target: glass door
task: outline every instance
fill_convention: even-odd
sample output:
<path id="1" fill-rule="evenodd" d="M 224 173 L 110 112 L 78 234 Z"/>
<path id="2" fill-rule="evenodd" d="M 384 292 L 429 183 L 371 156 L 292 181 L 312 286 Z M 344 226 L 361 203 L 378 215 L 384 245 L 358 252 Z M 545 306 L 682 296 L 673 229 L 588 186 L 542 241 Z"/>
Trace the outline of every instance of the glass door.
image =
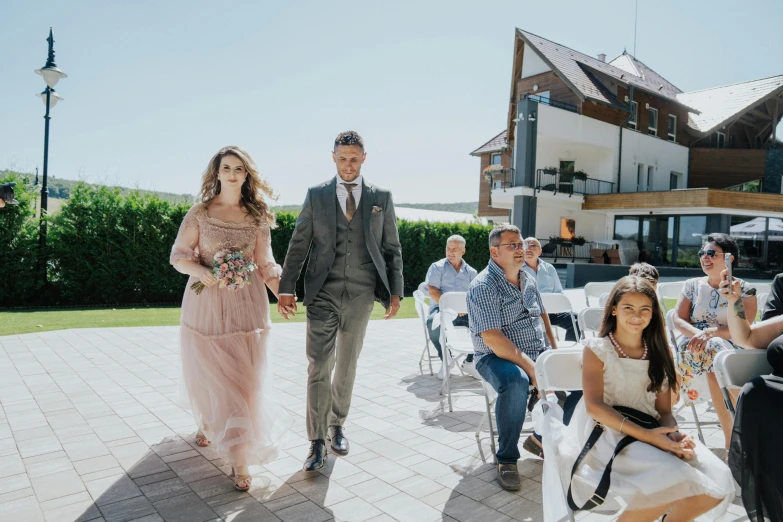
<path id="1" fill-rule="evenodd" d="M 674 217 L 658 216 L 647 216 L 642 218 L 642 235 L 640 243 L 640 260 L 656 266 L 666 266 L 671 265 L 671 250 L 674 244 Z"/>

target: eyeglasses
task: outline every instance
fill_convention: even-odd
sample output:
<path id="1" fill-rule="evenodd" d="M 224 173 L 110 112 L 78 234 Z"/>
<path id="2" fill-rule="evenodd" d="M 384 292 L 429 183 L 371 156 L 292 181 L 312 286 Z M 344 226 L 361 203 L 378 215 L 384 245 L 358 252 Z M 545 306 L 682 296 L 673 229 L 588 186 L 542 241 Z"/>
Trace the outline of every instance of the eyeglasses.
<path id="1" fill-rule="evenodd" d="M 519 243 L 498 244 L 497 247 L 504 246 L 509 246 L 509 250 L 515 251 L 521 249 L 528 249 L 529 247 L 529 243 L 527 242 L 523 242 Z"/>
<path id="2" fill-rule="evenodd" d="M 708 249 L 710 250 L 699 250 L 697 254 L 698 258 L 700 259 L 704 257 L 705 255 L 711 258 L 715 258 L 717 256 L 723 256 L 726 254 L 721 252 L 719 253 L 712 249 Z"/>

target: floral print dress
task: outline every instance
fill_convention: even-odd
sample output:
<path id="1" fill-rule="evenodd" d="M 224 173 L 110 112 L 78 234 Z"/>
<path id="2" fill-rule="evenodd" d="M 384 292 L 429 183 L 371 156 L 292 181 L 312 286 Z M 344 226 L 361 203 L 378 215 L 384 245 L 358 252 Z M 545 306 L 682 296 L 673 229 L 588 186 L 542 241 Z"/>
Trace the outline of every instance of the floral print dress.
<path id="1" fill-rule="evenodd" d="M 680 393 L 686 404 L 691 405 L 702 397 L 709 397 L 709 390 L 706 379 L 706 374 L 713 371 L 713 361 L 718 352 L 725 349 L 735 349 L 736 347 L 731 341 L 716 337 L 709 339 L 704 350 L 700 352 L 688 351 L 687 346 L 690 338 L 684 336 L 680 341 L 677 349 L 678 371 L 681 377 Z M 726 327 L 728 323 L 728 302 L 718 289 L 711 287 L 707 281 L 707 277 L 700 277 L 687 280 L 683 288 L 683 295 L 691 302 L 690 317 L 690 323 L 695 327 L 701 330 L 712 327 Z M 740 279 L 742 295 L 746 297 L 746 283 Z"/>

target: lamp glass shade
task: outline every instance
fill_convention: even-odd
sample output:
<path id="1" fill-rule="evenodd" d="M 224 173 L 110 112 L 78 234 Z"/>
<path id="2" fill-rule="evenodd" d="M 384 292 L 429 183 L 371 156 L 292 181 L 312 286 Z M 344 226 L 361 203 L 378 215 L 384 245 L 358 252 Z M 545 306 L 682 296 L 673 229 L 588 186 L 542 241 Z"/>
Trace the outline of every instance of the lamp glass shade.
<path id="1" fill-rule="evenodd" d="M 52 89 L 50 95 L 50 109 L 55 107 L 58 101 L 64 99 Z M 42 101 L 45 107 L 46 103 L 46 90 L 37 95 L 42 98 Z"/>
<path id="2" fill-rule="evenodd" d="M 50 88 L 54 88 L 55 86 L 61 78 L 66 78 L 67 74 L 55 67 L 45 67 L 37 70 L 35 72 L 43 77 L 45 82 Z"/>

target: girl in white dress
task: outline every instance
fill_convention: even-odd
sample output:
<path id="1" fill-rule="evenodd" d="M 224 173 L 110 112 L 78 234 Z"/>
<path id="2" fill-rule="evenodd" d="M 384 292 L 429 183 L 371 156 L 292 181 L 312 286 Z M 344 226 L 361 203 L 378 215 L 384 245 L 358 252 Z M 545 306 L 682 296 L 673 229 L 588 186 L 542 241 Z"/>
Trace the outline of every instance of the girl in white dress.
<path id="1" fill-rule="evenodd" d="M 734 495 L 734 484 L 729 468 L 707 448 L 680 432 L 671 410 L 671 386 L 676 383 L 675 364 L 664 333 L 664 321 L 653 287 L 643 278 L 629 276 L 618 281 L 607 302 L 600 336 L 585 342 L 582 373 L 584 395 L 569 426 L 564 427 L 557 448 L 561 478 L 565 484 L 571 483 L 573 498 L 577 506 L 583 506 L 592 495 L 618 443 L 627 435 L 637 439 L 619 453 L 613 463 L 607 503 L 624 508 L 619 521 L 653 521 L 665 514 L 666 521 L 715 520 L 724 514 Z M 633 408 L 658 420 L 660 427 L 648 430 L 620 414 L 614 406 Z M 573 465 L 597 422 L 604 426 L 603 432 L 571 478 Z"/>

